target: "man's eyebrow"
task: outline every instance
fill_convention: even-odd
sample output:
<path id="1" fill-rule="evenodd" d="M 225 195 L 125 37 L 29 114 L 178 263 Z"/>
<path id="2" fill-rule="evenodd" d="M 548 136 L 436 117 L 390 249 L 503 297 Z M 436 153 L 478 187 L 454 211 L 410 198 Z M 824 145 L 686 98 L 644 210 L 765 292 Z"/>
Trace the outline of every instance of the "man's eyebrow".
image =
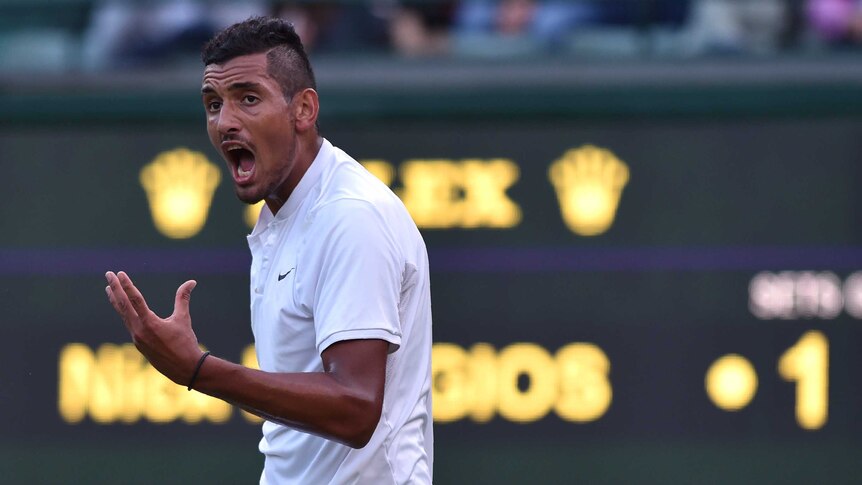
<path id="1" fill-rule="evenodd" d="M 228 87 L 228 91 L 246 90 L 251 89 L 256 89 L 261 87 L 261 83 L 251 82 L 238 82 L 232 84 Z M 215 89 L 208 85 L 204 85 L 201 90 L 201 93 L 205 95 L 206 94 L 214 93 Z"/>

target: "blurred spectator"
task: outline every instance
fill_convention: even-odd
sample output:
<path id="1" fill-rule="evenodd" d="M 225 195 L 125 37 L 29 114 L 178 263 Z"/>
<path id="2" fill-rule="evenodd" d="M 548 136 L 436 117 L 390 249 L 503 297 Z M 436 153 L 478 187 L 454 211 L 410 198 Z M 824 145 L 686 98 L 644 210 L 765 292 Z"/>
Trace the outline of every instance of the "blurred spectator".
<path id="1" fill-rule="evenodd" d="M 259 1 L 216 0 L 212 1 L 184 0 L 149 2 L 134 2 L 126 0 L 106 0 L 94 6 L 91 23 L 84 36 L 83 50 L 84 66 L 93 69 L 103 69 L 148 66 L 199 57 L 200 46 L 216 32 L 236 22 L 252 16 L 267 13 L 267 3 Z"/>
<path id="2" fill-rule="evenodd" d="M 459 53 L 496 55 L 501 54 L 571 53 L 590 56 L 638 55 L 650 50 L 650 37 L 657 28 L 672 31 L 679 30 L 687 20 L 691 0 L 499 0 L 464 0 L 458 9 L 456 46 Z"/>
<path id="3" fill-rule="evenodd" d="M 838 47 L 862 43 L 862 0 L 367 0 L 356 2 L 343 0 L 309 1 L 264 0 L 94 0 L 90 22 L 80 45 L 83 65 L 92 69 L 162 66 L 196 61 L 201 43 L 225 26 L 253 15 L 275 14 L 292 21 L 310 53 L 317 55 L 394 52 L 405 57 L 453 55 L 502 59 L 535 55 L 558 54 L 601 58 L 652 55 L 756 54 L 775 52 L 795 40 L 804 25 L 810 35 L 826 45 Z M 54 42 L 58 45 L 72 45 L 77 50 L 78 43 Z"/>
<path id="4" fill-rule="evenodd" d="M 347 54 L 359 52 L 384 52 L 388 50 L 390 42 L 389 35 L 389 19 L 391 11 L 391 2 L 382 0 L 361 2 L 288 2 L 279 8 L 276 15 L 292 22 L 301 38 L 306 49 L 310 53 L 336 54 L 341 53 Z"/>
<path id="5" fill-rule="evenodd" d="M 398 5 L 391 14 L 390 33 L 392 45 L 396 53 L 406 57 L 416 57 L 437 56 L 449 53 L 450 47 L 450 37 L 456 5 L 454 1 L 447 1 L 442 0 L 432 3 L 412 3 Z"/>
<path id="6" fill-rule="evenodd" d="M 646 29 L 658 26 L 667 27 L 679 27 L 683 25 L 688 17 L 691 0 L 599 0 L 596 4 L 601 7 L 601 13 L 600 24 L 605 25 L 625 25 L 638 27 Z"/>
<path id="7" fill-rule="evenodd" d="M 689 38 L 687 44 L 688 54 L 729 54 L 748 53 L 761 54 L 775 52 L 781 45 L 791 21 L 791 13 L 788 3 L 783 0 L 696 0 L 692 12 L 688 27 Z"/>
<path id="8" fill-rule="evenodd" d="M 862 42 L 862 0 L 808 0 L 805 6 L 805 12 L 809 27 L 817 40 L 833 46 L 846 46 Z"/>
<path id="9" fill-rule="evenodd" d="M 614 58 L 633 58 L 645 55 L 657 55 L 678 54 L 684 41 L 683 29 L 688 19 L 692 0 L 594 0 L 591 5 L 596 9 L 593 22 L 589 24 L 579 24 L 568 34 L 567 52 L 581 57 Z"/>
<path id="10" fill-rule="evenodd" d="M 491 57 L 534 54 L 558 50 L 563 44 L 569 31 L 577 25 L 597 22 L 601 17 L 601 5 L 595 2 L 586 0 L 571 0 L 567 1 L 553 0 L 462 0 L 456 13 L 455 51 L 460 54 Z"/>

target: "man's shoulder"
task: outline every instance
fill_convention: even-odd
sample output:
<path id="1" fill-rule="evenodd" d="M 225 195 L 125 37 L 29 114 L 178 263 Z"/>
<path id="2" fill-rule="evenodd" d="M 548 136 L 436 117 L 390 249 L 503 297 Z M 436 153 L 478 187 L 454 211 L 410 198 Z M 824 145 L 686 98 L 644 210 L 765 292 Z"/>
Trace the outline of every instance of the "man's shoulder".
<path id="1" fill-rule="evenodd" d="M 384 216 L 391 212 L 396 216 L 400 213 L 407 214 L 403 204 L 390 188 L 367 170 L 358 162 L 342 151 L 336 148 L 334 158 L 321 182 L 320 190 L 311 211 L 316 212 L 322 210 L 330 211 L 347 210 L 366 204 L 378 209 Z"/>

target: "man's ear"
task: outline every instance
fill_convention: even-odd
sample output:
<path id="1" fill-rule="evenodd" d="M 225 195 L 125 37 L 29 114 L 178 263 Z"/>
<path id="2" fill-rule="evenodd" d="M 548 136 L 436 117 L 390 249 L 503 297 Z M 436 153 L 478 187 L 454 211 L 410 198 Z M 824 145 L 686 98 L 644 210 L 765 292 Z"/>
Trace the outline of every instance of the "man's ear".
<path id="1" fill-rule="evenodd" d="M 314 89 L 306 88 L 296 95 L 293 105 L 296 132 L 304 132 L 315 128 L 319 112 L 319 105 L 318 94 Z"/>

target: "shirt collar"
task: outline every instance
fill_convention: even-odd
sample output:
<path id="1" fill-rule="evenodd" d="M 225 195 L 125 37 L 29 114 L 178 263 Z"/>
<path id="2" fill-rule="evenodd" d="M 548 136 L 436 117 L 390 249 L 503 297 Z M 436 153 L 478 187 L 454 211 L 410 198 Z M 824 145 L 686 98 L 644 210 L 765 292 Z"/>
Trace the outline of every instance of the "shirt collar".
<path id="1" fill-rule="evenodd" d="M 258 220 L 252 232 L 248 237 L 253 238 L 258 236 L 268 228 L 270 224 L 288 219 L 295 213 L 301 203 L 320 178 L 328 161 L 332 158 L 333 146 L 325 137 L 322 141 L 321 146 L 315 158 L 285 203 L 275 216 L 264 202 Z"/>

